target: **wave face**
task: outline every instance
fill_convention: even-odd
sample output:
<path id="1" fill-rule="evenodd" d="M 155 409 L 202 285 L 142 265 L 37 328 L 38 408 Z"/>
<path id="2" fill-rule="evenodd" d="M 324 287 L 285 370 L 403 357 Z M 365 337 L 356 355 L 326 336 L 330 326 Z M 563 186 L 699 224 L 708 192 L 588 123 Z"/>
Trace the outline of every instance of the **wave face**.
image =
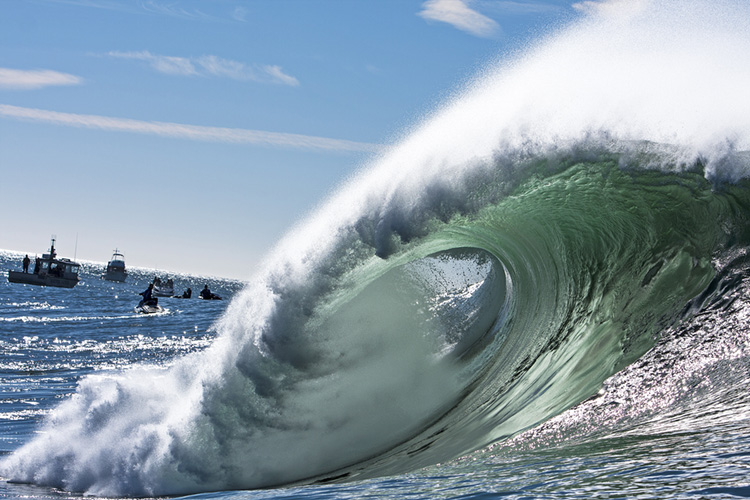
<path id="1" fill-rule="evenodd" d="M 467 454 L 532 428 L 597 393 L 606 379 L 644 355 L 665 332 L 691 321 L 735 286 L 724 278 L 748 247 L 750 147 L 750 78 L 748 8 L 729 1 L 590 3 L 596 11 L 531 48 L 523 57 L 492 69 L 342 189 L 311 218 L 289 233 L 267 260 L 264 269 L 230 305 L 217 326 L 220 336 L 208 351 L 187 356 L 169 368 L 141 368 L 83 379 L 76 393 L 49 417 L 44 433 L 1 462 L 3 477 L 98 495 L 158 495 L 264 487 L 303 482 L 350 480 L 404 472 Z"/>

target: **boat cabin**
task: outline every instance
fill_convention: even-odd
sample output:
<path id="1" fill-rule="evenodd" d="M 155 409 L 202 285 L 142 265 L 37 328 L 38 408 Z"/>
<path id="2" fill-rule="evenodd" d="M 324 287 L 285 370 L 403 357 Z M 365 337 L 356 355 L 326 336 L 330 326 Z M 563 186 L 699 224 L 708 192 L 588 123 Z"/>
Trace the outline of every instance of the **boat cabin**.
<path id="1" fill-rule="evenodd" d="M 53 238 L 49 253 L 42 254 L 42 257 L 36 257 L 33 272 L 8 271 L 8 277 L 9 282 L 45 286 L 49 286 L 67 288 L 72 288 L 78 283 L 80 266 L 79 264 L 66 258 L 62 258 L 58 259 L 54 248 L 55 239 Z"/>
<path id="2" fill-rule="evenodd" d="M 116 249 L 113 254 L 107 265 L 106 272 L 102 277 L 107 280 L 123 282 L 127 279 L 127 274 L 125 266 L 124 255 Z"/>

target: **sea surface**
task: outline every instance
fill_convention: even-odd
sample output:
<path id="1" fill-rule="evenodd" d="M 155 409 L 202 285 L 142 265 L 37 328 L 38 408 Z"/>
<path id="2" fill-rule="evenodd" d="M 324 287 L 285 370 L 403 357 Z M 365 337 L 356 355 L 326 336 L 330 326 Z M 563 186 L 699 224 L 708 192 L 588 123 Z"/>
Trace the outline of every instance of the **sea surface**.
<path id="1" fill-rule="evenodd" d="M 280 241 L 246 283 L 174 275 L 176 294 L 191 286 L 195 295 L 205 283 L 225 301 L 162 299 L 165 313 L 146 317 L 133 312 L 139 294 L 158 271 L 135 269 L 125 285 L 101 281 L 102 264 L 85 264 L 79 286 L 66 290 L 9 284 L 6 270 L 20 268 L 20 254 L 0 253 L 0 495 L 8 498 L 159 497 L 274 499 L 539 499 L 598 498 L 687 499 L 750 497 L 750 57 L 750 4 L 735 1 L 580 2 L 581 17 L 546 34 L 519 53 L 505 54 L 359 172 Z"/>
<path id="2" fill-rule="evenodd" d="M 750 331 L 750 306 L 746 257 L 741 273 L 723 279 L 726 291 L 681 327 L 668 329 L 666 336 L 642 358 L 607 381 L 594 397 L 540 426 L 505 441 L 455 459 L 408 472 L 339 484 L 316 484 L 247 491 L 234 490 L 192 495 L 188 498 L 265 499 L 339 499 L 372 498 L 390 499 L 589 498 L 750 498 Z M 104 266 L 84 263 L 79 286 L 70 290 L 7 283 L 7 270 L 20 268 L 21 253 L 0 253 L 0 346 L 0 451 L 5 457 L 37 435 L 54 408 L 74 395 L 81 378 L 122 377 L 145 365 L 165 370 L 186 354 L 204 351 L 215 339 L 214 323 L 243 284 L 236 281 L 174 274 L 176 293 L 190 285 L 194 290 L 206 283 L 223 301 L 160 298 L 165 313 L 147 316 L 133 312 L 140 293 L 155 276 L 170 276 L 162 271 L 131 269 L 127 283 L 114 283 L 100 279 Z M 79 498 L 81 493 L 68 493 L 56 488 L 0 482 L 1 498 L 56 499 Z"/>

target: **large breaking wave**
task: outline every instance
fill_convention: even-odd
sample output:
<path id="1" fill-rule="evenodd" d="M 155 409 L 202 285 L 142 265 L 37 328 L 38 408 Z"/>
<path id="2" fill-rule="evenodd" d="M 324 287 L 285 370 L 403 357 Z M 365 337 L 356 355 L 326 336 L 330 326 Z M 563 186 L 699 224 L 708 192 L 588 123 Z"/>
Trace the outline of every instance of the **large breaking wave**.
<path id="1" fill-rule="evenodd" d="M 487 71 L 461 97 L 448 104 L 336 194 L 314 216 L 290 232 L 218 323 L 219 338 L 208 351 L 184 358 L 168 369 L 143 368 L 83 379 L 76 393 L 51 415 L 43 433 L 1 463 L 3 477 L 101 495 L 155 495 L 271 486 L 308 481 L 337 481 L 400 473 L 472 452 L 545 421 L 596 393 L 607 378 L 643 355 L 667 328 L 688 320 L 702 308 L 701 296 L 726 293 L 715 286 L 726 264 L 747 247 L 750 194 L 746 185 L 750 144 L 750 33 L 743 21 L 750 13 L 746 6 L 728 1 L 584 3 L 596 11 L 529 49 L 524 56 Z"/>

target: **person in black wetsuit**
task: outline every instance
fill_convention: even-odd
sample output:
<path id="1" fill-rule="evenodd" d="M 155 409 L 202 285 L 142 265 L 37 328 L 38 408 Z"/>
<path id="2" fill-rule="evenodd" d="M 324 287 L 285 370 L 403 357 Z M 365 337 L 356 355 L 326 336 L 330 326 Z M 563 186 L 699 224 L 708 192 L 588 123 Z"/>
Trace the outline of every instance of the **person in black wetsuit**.
<path id="1" fill-rule="evenodd" d="M 158 304 L 158 300 L 156 297 L 152 297 L 152 292 L 154 287 L 154 283 L 150 283 L 148 287 L 145 291 L 140 293 L 143 297 L 140 304 L 150 305 L 154 305 L 154 306 Z"/>
<path id="2" fill-rule="evenodd" d="M 23 267 L 23 271 L 24 273 L 28 273 L 29 269 L 30 261 L 28 254 L 27 253 L 22 262 Z"/>

